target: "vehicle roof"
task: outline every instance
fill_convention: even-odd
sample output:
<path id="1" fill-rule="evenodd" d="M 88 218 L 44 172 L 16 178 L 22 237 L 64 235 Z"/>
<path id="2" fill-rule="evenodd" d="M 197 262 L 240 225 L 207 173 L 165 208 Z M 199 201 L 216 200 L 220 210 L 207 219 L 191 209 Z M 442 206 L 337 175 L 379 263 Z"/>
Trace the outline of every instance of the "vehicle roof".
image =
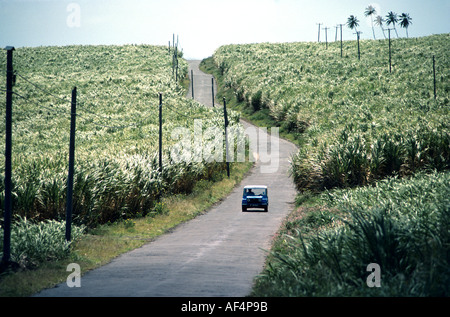
<path id="1" fill-rule="evenodd" d="M 253 188 L 262 188 L 267 189 L 267 186 L 265 185 L 248 185 L 244 186 L 244 189 Z"/>

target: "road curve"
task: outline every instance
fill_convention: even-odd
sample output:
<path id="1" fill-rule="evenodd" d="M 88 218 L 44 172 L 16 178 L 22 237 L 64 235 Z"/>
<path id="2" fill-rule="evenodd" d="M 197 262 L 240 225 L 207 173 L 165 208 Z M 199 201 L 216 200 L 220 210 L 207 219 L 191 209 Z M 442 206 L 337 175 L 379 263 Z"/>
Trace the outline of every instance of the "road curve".
<path id="1" fill-rule="evenodd" d="M 258 160 L 248 176 L 219 204 L 206 213 L 188 222 L 178 226 L 174 230 L 139 248 L 119 256 L 106 265 L 86 273 L 81 278 L 81 287 L 68 287 L 64 282 L 53 288 L 44 290 L 35 295 L 42 297 L 68 297 L 72 296 L 83 297 L 242 297 L 250 294 L 255 276 L 262 271 L 267 251 L 270 247 L 273 235 L 278 229 L 283 219 L 292 210 L 295 197 L 295 187 L 288 174 L 290 156 L 298 149 L 291 143 L 279 138 L 278 170 L 263 174 L 261 167 L 265 165 Z M 242 212 L 240 203 L 243 186 L 249 184 L 268 185 L 270 204 L 268 212 Z M 194 98 L 208 106 L 212 106 L 211 83 L 211 76 L 203 73 L 198 69 L 199 61 L 189 61 L 189 77 L 192 69 L 194 77 Z M 265 136 L 263 130 L 259 130 L 260 136 Z M 251 126 L 247 123 L 243 123 L 245 128 Z M 191 98 L 191 90 L 186 97 Z"/>

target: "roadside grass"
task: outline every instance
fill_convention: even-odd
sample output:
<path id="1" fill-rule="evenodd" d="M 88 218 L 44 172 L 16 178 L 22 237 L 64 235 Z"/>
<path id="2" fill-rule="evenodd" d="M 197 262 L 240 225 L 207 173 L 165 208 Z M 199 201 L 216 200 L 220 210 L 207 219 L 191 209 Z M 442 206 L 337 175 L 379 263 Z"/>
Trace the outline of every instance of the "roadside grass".
<path id="1" fill-rule="evenodd" d="M 407 179 L 389 178 L 379 182 L 374 186 L 326 191 L 303 200 L 298 208 L 288 216 L 275 237 L 263 271 L 256 279 L 251 296 L 261 297 L 288 296 L 380 296 L 416 296 L 420 297 L 437 296 L 448 296 L 450 292 L 450 273 L 449 269 L 450 257 L 450 192 L 448 172 L 435 172 L 430 174 L 419 173 Z M 379 264 L 381 272 L 381 287 L 369 287 L 367 281 L 371 272 L 366 269 L 370 263 Z"/>
<path id="2" fill-rule="evenodd" d="M 114 258 L 124 253 L 140 247 L 173 229 L 180 224 L 196 217 L 204 213 L 215 204 L 225 198 L 240 182 L 251 168 L 254 163 L 246 162 L 232 164 L 230 179 L 223 171 L 212 180 L 202 180 L 197 182 L 191 194 L 181 194 L 162 198 L 161 206 L 156 215 L 150 214 L 144 217 L 123 220 L 119 222 L 101 225 L 90 230 L 72 245 L 70 254 L 66 258 L 55 261 L 47 261 L 40 263 L 33 269 L 19 269 L 6 271 L 0 275 L 0 297 L 19 297 L 30 296 L 44 289 L 65 281 L 70 273 L 65 270 L 70 262 L 80 264 L 82 274 L 108 263 Z"/>

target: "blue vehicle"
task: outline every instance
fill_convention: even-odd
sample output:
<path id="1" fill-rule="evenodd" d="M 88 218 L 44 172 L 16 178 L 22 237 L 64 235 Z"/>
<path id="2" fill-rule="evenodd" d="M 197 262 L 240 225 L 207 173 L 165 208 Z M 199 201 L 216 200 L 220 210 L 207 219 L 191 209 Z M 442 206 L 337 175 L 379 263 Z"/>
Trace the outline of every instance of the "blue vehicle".
<path id="1" fill-rule="evenodd" d="M 261 185 L 248 185 L 244 187 L 242 201 L 242 212 L 247 211 L 248 208 L 262 208 L 266 213 L 268 210 L 269 201 L 268 198 L 268 191 L 267 186 Z"/>

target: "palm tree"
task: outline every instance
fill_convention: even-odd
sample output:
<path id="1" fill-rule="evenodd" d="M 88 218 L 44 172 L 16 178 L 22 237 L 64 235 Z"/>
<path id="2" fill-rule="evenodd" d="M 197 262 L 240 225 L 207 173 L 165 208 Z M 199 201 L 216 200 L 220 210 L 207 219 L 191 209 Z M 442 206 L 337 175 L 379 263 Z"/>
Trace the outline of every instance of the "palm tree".
<path id="1" fill-rule="evenodd" d="M 402 13 L 400 16 L 400 26 L 406 29 L 407 38 L 409 37 L 408 32 L 408 27 L 412 24 L 412 20 L 408 13 Z"/>
<path id="2" fill-rule="evenodd" d="M 359 21 L 356 16 L 352 15 L 348 18 L 347 25 L 351 30 L 355 29 L 357 35 L 358 49 L 358 59 L 360 59 L 360 53 L 359 38 L 360 32 L 358 32 L 357 27 L 358 25 L 359 27 Z"/>
<path id="3" fill-rule="evenodd" d="M 372 16 L 376 14 L 376 9 L 371 5 L 370 5 L 366 8 L 365 15 L 366 17 L 370 17 L 371 21 L 372 28 L 373 34 L 374 39 L 376 39 L 374 29 L 373 23 L 373 19 Z"/>
<path id="4" fill-rule="evenodd" d="M 375 18 L 375 23 L 376 25 L 381 27 L 383 34 L 386 40 L 386 38 L 385 31 L 383 27 L 383 23 L 385 22 L 383 18 L 379 15 Z"/>
<path id="5" fill-rule="evenodd" d="M 354 28 L 357 33 L 357 26 L 359 26 L 359 21 L 356 16 L 352 15 L 348 18 L 347 25 L 348 27 L 353 30 Z"/>
<path id="6" fill-rule="evenodd" d="M 396 33 L 398 39 L 398 34 L 395 26 L 398 21 L 398 17 L 397 14 L 391 11 L 390 11 L 386 17 L 386 21 L 388 26 L 391 24 L 393 24 L 394 29 Z"/>

